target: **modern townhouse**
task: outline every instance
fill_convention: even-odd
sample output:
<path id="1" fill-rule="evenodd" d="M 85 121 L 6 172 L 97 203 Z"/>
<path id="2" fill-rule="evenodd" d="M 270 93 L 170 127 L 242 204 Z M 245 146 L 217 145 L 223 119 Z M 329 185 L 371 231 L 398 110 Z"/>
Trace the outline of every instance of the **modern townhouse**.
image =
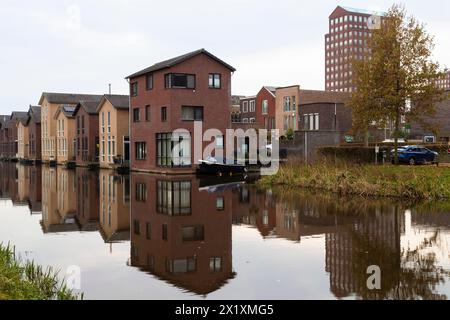
<path id="1" fill-rule="evenodd" d="M 241 122 L 245 124 L 250 123 L 256 123 L 256 96 L 250 96 L 248 97 L 244 97 L 240 99 L 241 121 Z"/>
<path id="2" fill-rule="evenodd" d="M 294 131 L 298 130 L 298 106 L 300 91 L 300 85 L 292 85 L 294 86 L 280 87 L 276 89 L 275 119 L 275 123 L 276 127 L 279 131 L 280 137 L 285 136 L 289 129 Z"/>
<path id="3" fill-rule="evenodd" d="M 56 123 L 56 161 L 58 165 L 64 165 L 69 168 L 74 168 L 76 164 L 75 151 L 76 147 L 75 134 L 75 119 L 74 115 L 75 107 L 74 105 L 61 105 L 57 111 L 54 116 L 54 120 Z"/>
<path id="4" fill-rule="evenodd" d="M 17 156 L 18 160 L 22 162 L 23 163 L 29 160 L 29 137 L 28 116 L 27 118 L 23 118 L 18 121 L 17 130 L 17 138 L 18 152 Z"/>
<path id="5" fill-rule="evenodd" d="M 57 144 L 56 140 L 57 128 L 57 123 L 54 118 L 54 116 L 59 109 L 61 105 L 69 105 L 76 106 L 79 101 L 90 101 L 98 99 L 101 99 L 101 96 L 96 95 L 61 93 L 51 93 L 43 92 L 38 104 L 41 106 L 42 146 L 42 162 L 47 163 L 56 162 L 57 152 Z"/>
<path id="6" fill-rule="evenodd" d="M 4 115 L 0 115 L 0 159 L 2 159 L 5 157 L 6 151 L 6 144 L 7 140 L 6 137 L 7 133 L 7 129 L 6 127 L 9 116 Z"/>
<path id="7" fill-rule="evenodd" d="M 99 135 L 99 117 L 97 109 L 101 99 L 94 101 L 80 101 L 75 108 L 74 115 L 76 123 L 76 148 L 75 152 L 76 156 L 76 162 L 77 166 L 86 166 L 97 165 L 99 161 L 100 148 Z"/>
<path id="8" fill-rule="evenodd" d="M 27 121 L 28 129 L 28 136 L 29 134 L 28 140 L 29 146 L 28 155 L 30 162 L 37 164 L 41 162 L 41 151 L 42 153 L 41 144 L 41 106 L 30 106 L 28 113 L 28 123 Z"/>
<path id="9" fill-rule="evenodd" d="M 125 95 L 104 95 L 101 100 L 97 108 L 97 111 L 99 115 L 99 163 L 101 168 L 108 169 L 113 169 L 120 165 L 125 165 L 129 164 L 130 158 L 129 116 L 129 96 Z"/>
<path id="10" fill-rule="evenodd" d="M 202 155 L 196 155 L 194 149 L 194 124 L 202 124 L 202 137 L 207 129 L 218 129 L 220 133 L 196 147 L 202 150 L 212 143 L 225 154 L 226 141 L 224 136 L 230 124 L 231 74 L 236 70 L 232 67 L 204 49 L 196 51 L 155 64 L 129 76 L 131 96 L 130 119 L 132 169 L 138 171 L 173 173 L 190 173 L 195 171 L 195 165 Z M 177 129 L 185 130 L 183 134 L 172 134 Z M 179 147 L 175 155 L 171 153 L 175 146 Z"/>
<path id="11" fill-rule="evenodd" d="M 263 128 L 269 130 L 276 129 L 276 87 L 270 86 L 264 86 L 258 93 L 256 97 L 256 122 L 263 125 Z"/>

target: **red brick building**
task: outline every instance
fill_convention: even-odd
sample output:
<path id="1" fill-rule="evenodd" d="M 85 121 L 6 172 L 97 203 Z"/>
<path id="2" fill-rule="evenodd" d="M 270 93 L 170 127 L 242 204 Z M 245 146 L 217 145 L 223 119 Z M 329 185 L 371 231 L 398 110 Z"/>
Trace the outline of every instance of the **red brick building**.
<path id="1" fill-rule="evenodd" d="M 99 115 L 97 108 L 100 102 L 100 98 L 96 101 L 80 101 L 75 108 L 74 115 L 76 123 L 76 150 L 75 150 L 77 166 L 89 166 L 87 165 L 98 163 L 99 159 Z"/>
<path id="2" fill-rule="evenodd" d="M 276 120 L 275 116 L 276 108 L 276 87 L 264 86 L 259 92 L 256 97 L 256 122 L 263 125 L 264 128 L 268 130 L 276 129 Z"/>
<path id="3" fill-rule="evenodd" d="M 26 112 L 12 112 L 12 114 L 4 120 L 6 120 L 2 126 L 2 142 L 3 140 L 2 154 L 0 154 L 0 157 L 8 159 L 17 159 L 18 147 L 18 131 L 17 129 L 19 121 L 26 120 L 28 116 Z"/>
<path id="4" fill-rule="evenodd" d="M 6 139 L 7 133 L 7 123 L 9 119 L 9 116 L 4 115 L 0 115 L 0 159 L 4 157 L 5 157 L 7 145 L 6 146 L 7 141 L 7 137 Z"/>
<path id="5" fill-rule="evenodd" d="M 28 153 L 29 155 L 29 160 L 35 163 L 41 162 L 41 151 L 42 153 L 41 144 L 41 106 L 30 106 L 28 113 L 28 123 L 27 121 L 29 138 L 28 137 L 29 149 Z"/>
<path id="6" fill-rule="evenodd" d="M 256 96 L 250 96 L 248 97 L 244 97 L 240 99 L 241 123 L 245 124 L 252 123 L 252 124 L 256 123 Z"/>
<path id="7" fill-rule="evenodd" d="M 325 35 L 325 89 L 328 91 L 337 91 L 352 92 L 356 89 L 352 81 L 353 73 L 351 67 L 351 62 L 352 58 L 362 60 L 367 53 L 367 40 L 371 37 L 371 33 L 372 28 L 376 28 L 377 20 L 373 17 L 380 17 L 384 15 L 383 13 L 369 11 L 367 10 L 350 8 L 338 6 L 329 17 L 329 33 Z"/>
<path id="8" fill-rule="evenodd" d="M 194 159 L 194 122 L 202 122 L 203 131 L 212 128 L 220 129 L 224 136 L 230 125 L 231 74 L 236 70 L 204 49 L 195 51 L 172 59 L 157 63 L 150 67 L 129 76 L 131 94 L 130 119 L 132 170 L 143 171 L 171 172 L 194 172 L 194 164 L 200 159 Z M 172 132 L 177 129 L 185 129 L 192 135 L 179 136 L 178 140 L 182 144 L 180 152 L 176 156 L 171 154 L 172 147 L 179 144 L 172 139 Z M 221 136 L 216 138 L 216 145 L 222 148 L 226 145 L 225 138 Z M 203 142 L 204 148 L 212 142 Z"/>

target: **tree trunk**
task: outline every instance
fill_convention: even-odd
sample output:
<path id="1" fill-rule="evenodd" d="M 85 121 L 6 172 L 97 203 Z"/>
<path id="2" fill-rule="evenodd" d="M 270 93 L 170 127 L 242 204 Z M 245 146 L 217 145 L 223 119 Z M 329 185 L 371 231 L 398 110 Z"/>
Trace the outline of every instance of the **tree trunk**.
<path id="1" fill-rule="evenodd" d="M 398 143 L 399 131 L 400 119 L 400 115 L 399 113 L 400 109 L 397 105 L 395 116 L 394 135 L 394 161 L 395 165 L 398 165 L 399 164 L 398 157 Z"/>

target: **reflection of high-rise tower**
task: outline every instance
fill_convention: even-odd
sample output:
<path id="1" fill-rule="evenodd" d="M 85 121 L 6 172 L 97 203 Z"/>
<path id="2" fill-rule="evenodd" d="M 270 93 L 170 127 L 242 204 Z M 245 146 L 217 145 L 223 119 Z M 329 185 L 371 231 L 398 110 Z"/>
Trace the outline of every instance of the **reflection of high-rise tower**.
<path id="1" fill-rule="evenodd" d="M 86 168 L 79 167 L 76 171 L 75 183 L 76 187 L 76 214 L 75 212 L 76 219 L 82 231 L 98 231 L 99 213 L 99 185 L 98 176 L 96 172 L 91 171 Z"/>
<path id="2" fill-rule="evenodd" d="M 130 239 L 130 180 L 128 176 L 116 176 L 113 172 L 106 170 L 101 170 L 99 174 L 100 188 L 100 232 L 105 242 L 110 243 L 125 241 Z"/>
<path id="3" fill-rule="evenodd" d="M 157 177 L 149 175 L 132 174 L 131 185 L 131 264 L 177 286 L 198 294 L 207 294 L 217 290 L 228 280 L 234 276 L 232 269 L 232 255 L 231 216 L 232 203 L 231 190 L 221 191 L 214 193 L 199 190 L 199 181 L 193 177 Z"/>
<path id="4" fill-rule="evenodd" d="M 389 298 L 390 291 L 398 285 L 398 278 L 400 271 L 400 260 L 401 256 L 400 241 L 400 236 L 404 231 L 404 216 L 397 205 L 383 205 L 378 203 L 373 205 L 367 204 L 362 213 L 354 212 L 356 222 L 336 228 L 335 232 L 326 235 L 326 271 L 330 273 L 330 288 L 337 298 L 343 298 L 354 294 L 366 299 L 374 299 Z M 372 265 L 379 266 L 384 274 L 381 280 L 382 290 L 372 291 L 367 288 L 367 268 Z"/>

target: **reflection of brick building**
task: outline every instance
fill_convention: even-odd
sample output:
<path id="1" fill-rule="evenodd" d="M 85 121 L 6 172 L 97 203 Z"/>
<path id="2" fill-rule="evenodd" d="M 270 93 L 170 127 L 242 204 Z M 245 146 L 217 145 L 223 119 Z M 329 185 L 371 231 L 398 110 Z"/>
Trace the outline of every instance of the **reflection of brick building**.
<path id="1" fill-rule="evenodd" d="M 42 213 L 42 170 L 40 166 L 28 166 L 29 174 L 29 207 L 31 214 L 38 214 Z"/>
<path id="2" fill-rule="evenodd" d="M 43 165 L 42 170 L 42 217 L 41 226 L 44 233 L 54 233 L 72 231 L 78 231 L 78 226 L 74 217 L 76 201 L 76 189 L 74 183 L 74 173 L 60 168 L 51 168 Z"/>
<path id="3" fill-rule="evenodd" d="M 232 270 L 231 199 L 231 191 L 211 193 L 205 191 L 199 192 L 199 181 L 193 177 L 164 177 L 148 175 L 132 174 L 131 185 L 131 264 L 177 286 L 198 294 L 207 294 L 217 290 L 227 281 L 235 276 Z"/>
<path id="4" fill-rule="evenodd" d="M 116 176 L 113 172 L 106 170 L 101 170 L 99 175 L 100 187 L 100 232 L 105 242 L 112 243 L 123 241 L 130 240 L 130 179 L 126 176 Z"/>
<path id="5" fill-rule="evenodd" d="M 272 198 L 270 191 L 258 191 L 255 189 L 242 184 L 240 187 L 233 191 L 232 198 L 233 196 L 232 205 L 233 224 L 240 224 L 249 225 L 257 228 L 260 233 L 263 237 L 269 237 L 271 236 L 276 225 L 275 208 L 275 202 Z"/>
<path id="6" fill-rule="evenodd" d="M 15 179 L 14 175 L 15 173 L 15 166 L 17 166 L 13 163 L 5 162 L 0 162 L 0 199 L 10 199 L 11 197 L 11 186 L 13 186 Z"/>
<path id="7" fill-rule="evenodd" d="M 76 209 L 76 218 L 81 231 L 98 231 L 99 213 L 99 181 L 97 177 L 97 173 L 81 167 L 76 170 Z"/>

